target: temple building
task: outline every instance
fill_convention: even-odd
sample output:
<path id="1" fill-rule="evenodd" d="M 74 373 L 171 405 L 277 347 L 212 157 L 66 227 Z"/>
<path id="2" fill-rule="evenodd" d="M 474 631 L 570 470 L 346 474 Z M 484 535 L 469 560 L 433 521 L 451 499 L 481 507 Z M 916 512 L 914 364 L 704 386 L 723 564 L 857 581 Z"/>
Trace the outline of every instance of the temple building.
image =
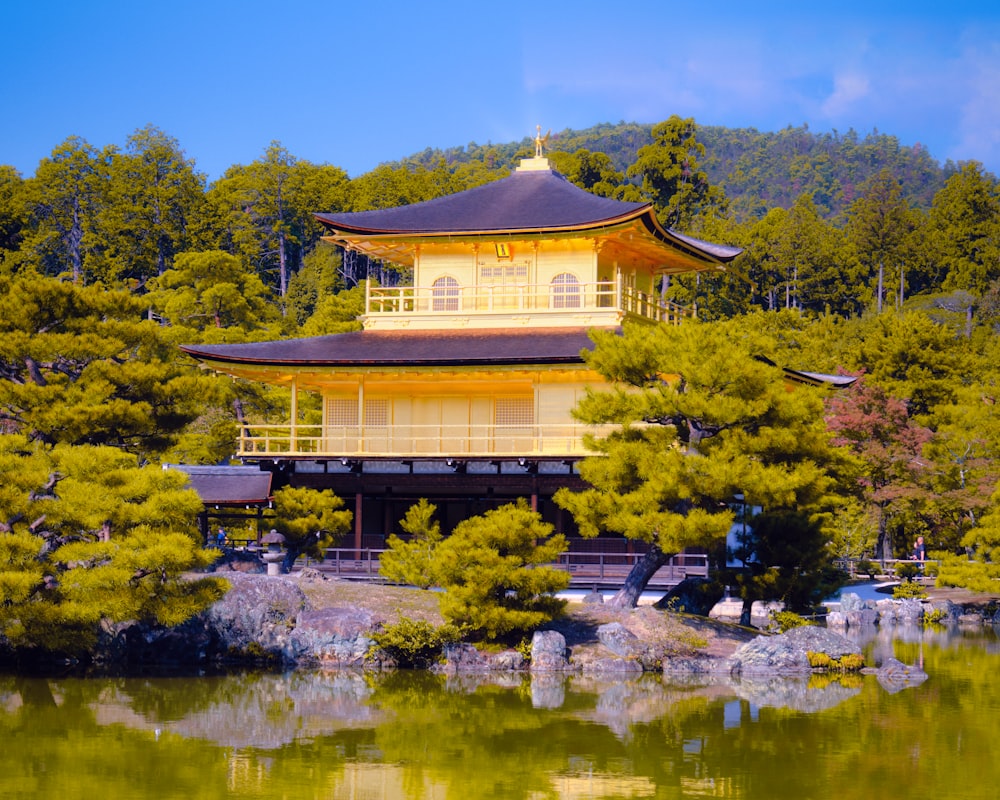
<path id="1" fill-rule="evenodd" d="M 588 454 L 583 441 L 585 429 L 570 413 L 588 387 L 602 384 L 602 378 L 586 366 L 580 352 L 592 346 L 589 329 L 619 329 L 625 320 L 679 325 L 688 312 L 659 298 L 658 286 L 663 276 L 724 268 L 741 250 L 705 242 L 662 227 L 650 203 L 628 203 L 589 194 L 552 170 L 539 145 L 534 158 L 528 158 L 507 178 L 459 193 L 407 206 L 365 212 L 316 214 L 329 243 L 407 268 L 413 275 L 411 287 L 367 287 L 361 331 L 311 338 L 245 344 L 184 346 L 183 350 L 212 370 L 291 389 L 291 418 L 282 425 L 247 425 L 240 434 L 238 457 L 273 474 L 275 487 L 286 484 L 333 489 L 354 510 L 355 532 L 348 546 L 380 548 L 408 508 L 422 496 L 437 505 L 445 531 L 463 519 L 523 496 L 561 530 L 572 533 L 573 522 L 550 501 L 553 493 L 562 486 L 583 488 L 575 464 Z M 303 391 L 322 397 L 322 424 L 301 423 L 298 406 Z"/>

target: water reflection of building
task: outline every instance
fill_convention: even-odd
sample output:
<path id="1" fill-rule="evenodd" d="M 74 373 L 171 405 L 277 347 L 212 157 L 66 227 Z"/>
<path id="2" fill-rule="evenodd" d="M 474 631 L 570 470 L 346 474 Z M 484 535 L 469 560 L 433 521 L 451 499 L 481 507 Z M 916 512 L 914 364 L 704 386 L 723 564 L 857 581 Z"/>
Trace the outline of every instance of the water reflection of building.
<path id="1" fill-rule="evenodd" d="M 445 530 L 462 519 L 522 496 L 564 531 L 572 526 L 550 500 L 560 486 L 582 487 L 575 464 L 587 454 L 583 428 L 570 413 L 588 387 L 602 382 L 584 363 L 580 351 L 591 346 L 588 329 L 616 330 L 627 320 L 651 325 L 680 323 L 690 311 L 660 300 L 659 284 L 671 275 L 719 269 L 738 255 L 739 249 L 704 242 L 662 227 L 649 203 L 626 203 L 585 192 L 552 170 L 546 157 L 529 158 L 508 178 L 456 194 L 409 206 L 354 213 L 317 214 L 331 244 L 412 270 L 412 287 L 368 287 L 361 331 L 308 339 L 247 344 L 185 347 L 187 353 L 212 369 L 244 379 L 286 387 L 291 391 L 291 418 L 279 425 L 246 425 L 241 432 L 238 456 L 275 474 L 275 488 L 285 483 L 331 489 L 354 504 L 354 547 L 378 547 L 412 503 L 424 496 L 436 504 Z M 304 391 L 322 398 L 322 420 L 308 425 L 299 416 L 299 397 Z"/>

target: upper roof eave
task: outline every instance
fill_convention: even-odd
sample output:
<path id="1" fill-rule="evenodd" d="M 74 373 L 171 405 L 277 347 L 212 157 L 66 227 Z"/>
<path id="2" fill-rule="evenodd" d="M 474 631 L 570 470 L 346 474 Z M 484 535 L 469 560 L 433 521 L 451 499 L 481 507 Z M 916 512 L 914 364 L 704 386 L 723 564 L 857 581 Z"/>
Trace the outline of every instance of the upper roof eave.
<path id="1" fill-rule="evenodd" d="M 544 329 L 472 329 L 460 331 L 359 331 L 302 339 L 220 345 L 181 345 L 180 350 L 206 364 L 276 368 L 333 367 L 351 368 L 368 367 L 435 367 L 491 365 L 537 365 L 582 364 L 581 351 L 593 345 L 586 328 L 548 328 Z"/>

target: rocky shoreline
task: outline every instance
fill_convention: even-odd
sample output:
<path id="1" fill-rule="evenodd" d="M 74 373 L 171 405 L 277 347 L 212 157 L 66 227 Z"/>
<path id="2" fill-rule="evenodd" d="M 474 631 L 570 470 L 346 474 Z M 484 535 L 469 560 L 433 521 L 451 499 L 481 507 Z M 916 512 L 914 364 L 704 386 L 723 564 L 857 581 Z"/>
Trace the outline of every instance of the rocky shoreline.
<path id="1" fill-rule="evenodd" d="M 606 676 L 661 672 L 672 677 L 692 676 L 775 677 L 808 676 L 818 669 L 810 660 L 819 652 L 836 663 L 845 656 L 861 656 L 861 648 L 843 634 L 850 628 L 896 624 L 917 624 L 928 618 L 944 624 L 967 625 L 995 622 L 945 599 L 932 602 L 884 600 L 862 602 L 846 594 L 841 610 L 829 614 L 826 626 L 807 626 L 776 635 L 702 617 L 664 612 L 649 606 L 624 611 L 605 608 L 599 603 L 578 605 L 569 614 L 534 634 L 529 658 L 517 650 L 483 651 L 465 643 L 446 647 L 443 661 L 431 669 L 448 674 L 526 671 L 534 675 L 561 673 Z M 131 624 L 106 629 L 97 652 L 96 664 L 127 669 L 170 666 L 203 668 L 254 665 L 280 669 L 382 670 L 396 667 L 391 658 L 375 646 L 374 634 L 394 617 L 392 609 L 366 607 L 356 601 L 338 604 L 338 587 L 348 585 L 309 570 L 290 577 L 231 573 L 232 591 L 207 611 L 179 628 L 161 629 Z M 921 671 L 886 658 L 884 663 L 865 667 L 897 686 L 915 685 L 927 677 Z M 313 582 L 323 582 L 331 604 L 318 606 L 305 590 Z"/>

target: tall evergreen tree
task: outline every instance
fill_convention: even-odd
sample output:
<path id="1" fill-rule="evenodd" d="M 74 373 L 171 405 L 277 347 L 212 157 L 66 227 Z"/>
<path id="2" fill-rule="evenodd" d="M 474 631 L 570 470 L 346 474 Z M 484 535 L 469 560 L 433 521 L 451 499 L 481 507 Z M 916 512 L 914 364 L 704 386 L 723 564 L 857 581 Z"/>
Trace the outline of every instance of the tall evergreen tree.
<path id="1" fill-rule="evenodd" d="M 640 191 L 643 198 L 654 203 L 658 218 L 666 227 L 687 230 L 691 229 L 695 217 L 709 208 L 724 205 L 725 199 L 720 189 L 711 185 L 699 161 L 705 154 L 705 147 L 697 140 L 695 120 L 673 116 L 667 120 L 654 126 L 652 130 L 653 142 L 641 148 L 634 163 L 628 168 L 627 175 L 641 179 Z"/>
<path id="2" fill-rule="evenodd" d="M 872 292 L 876 311 L 882 312 L 888 293 L 902 299 L 904 288 L 897 279 L 904 262 L 904 244 L 912 228 L 909 210 L 903 198 L 900 184 L 886 168 L 861 186 L 861 196 L 850 205 L 846 234 L 863 268 L 859 283 L 865 286 L 874 285 Z M 894 283 L 896 291 L 890 292 Z"/>
<path id="3" fill-rule="evenodd" d="M 689 547 L 719 547 L 734 520 L 730 506 L 740 494 L 747 504 L 776 511 L 822 512 L 832 502 L 843 466 L 823 423 L 821 396 L 812 388 L 790 389 L 781 370 L 765 359 L 776 347 L 766 336 L 751 333 L 738 321 L 654 327 L 627 326 L 624 335 L 594 331 L 595 350 L 585 356 L 588 364 L 612 384 L 611 389 L 590 391 L 575 412 L 580 421 L 613 429 L 588 441 L 600 455 L 583 460 L 580 474 L 593 487 L 578 493 L 560 489 L 555 501 L 572 512 L 584 537 L 610 531 L 647 544 L 649 548 L 612 602 L 619 606 L 634 605 L 649 579 L 669 557 Z"/>
<path id="4" fill-rule="evenodd" d="M 107 176 L 105 157 L 83 139 L 71 137 L 55 148 L 50 156 L 41 161 L 33 178 L 26 182 L 25 196 L 30 215 L 30 223 L 20 250 L 19 261 L 49 276 L 70 275 L 75 283 L 91 279 L 87 272 L 93 255 L 99 252 L 99 238 L 96 228 L 97 216 L 105 201 Z"/>
<path id="5" fill-rule="evenodd" d="M 107 197 L 100 210 L 99 223 L 104 244 L 102 277 L 109 284 L 124 280 L 142 284 L 149 278 L 161 275 L 172 266 L 175 255 L 190 245 L 190 229 L 204 202 L 204 177 L 195 171 L 194 162 L 186 158 L 177 141 L 152 125 L 135 131 L 128 139 L 124 151 L 111 154 L 108 166 Z"/>
<path id="6" fill-rule="evenodd" d="M 984 295 L 993 280 L 1000 278 L 1000 191 L 995 178 L 984 171 L 978 162 L 969 162 L 961 166 L 960 171 L 950 177 L 944 187 L 935 196 L 930 215 L 930 222 L 943 272 L 943 288 L 964 290 L 978 296 Z"/>

